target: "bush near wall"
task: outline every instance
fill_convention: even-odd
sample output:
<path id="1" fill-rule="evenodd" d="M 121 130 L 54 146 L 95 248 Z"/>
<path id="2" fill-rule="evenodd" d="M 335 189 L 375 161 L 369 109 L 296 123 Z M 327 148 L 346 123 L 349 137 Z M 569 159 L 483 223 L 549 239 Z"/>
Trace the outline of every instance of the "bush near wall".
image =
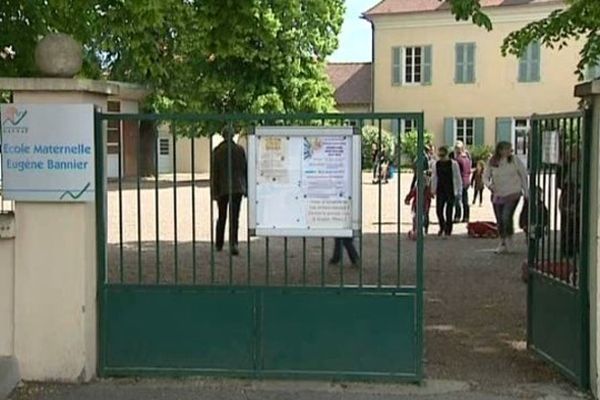
<path id="1" fill-rule="evenodd" d="M 479 161 L 487 162 L 492 155 L 494 150 L 493 146 L 485 145 L 480 145 L 476 146 L 469 146 L 469 150 L 471 157 L 474 167 Z"/>
<path id="2" fill-rule="evenodd" d="M 373 144 L 378 144 L 379 138 L 379 128 L 374 126 L 364 126 L 362 130 L 362 169 L 373 169 L 372 154 L 372 148 Z M 384 129 L 381 129 L 381 143 L 391 163 L 394 164 L 396 159 L 395 148 L 395 142 L 392 133 Z"/>
<path id="3" fill-rule="evenodd" d="M 418 145 L 418 132 L 413 131 L 405 133 L 401 137 L 401 150 L 404 157 L 408 162 L 412 168 L 412 164 L 417 157 Z M 424 139 L 425 145 L 431 145 L 433 137 L 432 133 L 426 130 L 424 134 Z"/>

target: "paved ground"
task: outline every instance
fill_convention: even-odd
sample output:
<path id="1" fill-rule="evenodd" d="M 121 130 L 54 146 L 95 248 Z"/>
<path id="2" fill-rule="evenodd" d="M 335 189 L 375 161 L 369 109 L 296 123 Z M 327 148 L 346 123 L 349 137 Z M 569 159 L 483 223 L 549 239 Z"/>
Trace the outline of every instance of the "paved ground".
<path id="1" fill-rule="evenodd" d="M 84 385 L 29 385 L 21 387 L 10 400 L 78 400 L 82 399 L 95 400 L 176 400 L 285 400 L 289 399 L 302 400 L 482 400 L 540 399 L 548 400 L 585 399 L 584 395 L 576 392 L 566 385 L 546 385 L 536 384 L 511 386 L 500 392 L 492 390 L 474 388 L 467 383 L 452 381 L 428 381 L 422 386 L 398 385 L 348 384 L 313 382 L 261 382 L 253 381 L 184 379 L 186 380 L 144 380 L 140 381 L 124 380 L 110 380 Z"/>
<path id="2" fill-rule="evenodd" d="M 527 254 L 524 237 L 519 235 L 515 254 L 499 256 L 494 255 L 495 241 L 467 238 L 465 225 L 459 225 L 450 239 L 427 236 L 425 247 L 426 307 L 426 374 L 433 381 L 423 388 L 400 386 L 345 385 L 321 383 L 267 383 L 210 380 L 174 381 L 108 381 L 82 386 L 25 386 L 12 399 L 176 399 L 305 399 L 406 399 L 418 397 L 425 399 L 497 399 L 578 398 L 569 385 L 554 370 L 535 358 L 525 349 L 526 286 L 520 281 L 520 264 Z M 174 191 L 170 182 L 160 182 L 158 215 L 155 219 L 156 199 L 152 183 L 143 183 L 140 199 L 142 217 L 138 232 L 136 183 L 127 183 L 122 194 L 123 248 L 119 244 L 119 196 L 113 184 L 109 196 L 110 281 L 118 281 L 133 282 L 140 280 L 149 284 L 179 281 L 209 283 L 213 280 L 215 284 L 242 283 L 280 285 L 295 285 L 346 284 L 377 284 L 380 278 L 383 284 L 411 284 L 415 278 L 415 243 L 405 236 L 411 225 L 410 208 L 397 201 L 406 195 L 411 176 L 403 174 L 399 188 L 397 180 L 381 187 L 382 209 L 378 208 L 379 186 L 366 183 L 363 189 L 363 269 L 330 267 L 320 262 L 331 254 L 330 240 L 307 239 L 305 259 L 302 239 L 289 239 L 286 265 L 283 239 L 269 241 L 268 266 L 265 239 L 252 239 L 249 263 L 245 221 L 241 227 L 241 257 L 230 258 L 226 253 L 217 253 L 211 263 L 210 228 L 210 206 L 206 182 L 197 182 L 194 189 L 196 224 L 192 224 L 192 185 L 184 182 L 177 190 L 177 224 L 174 218 Z M 485 205 L 472 209 L 472 220 L 493 220 L 487 192 Z M 123 269 L 119 269 L 121 249 L 123 253 Z M 158 248 L 156 229 L 158 221 Z M 176 231 L 178 243 L 174 243 Z"/>

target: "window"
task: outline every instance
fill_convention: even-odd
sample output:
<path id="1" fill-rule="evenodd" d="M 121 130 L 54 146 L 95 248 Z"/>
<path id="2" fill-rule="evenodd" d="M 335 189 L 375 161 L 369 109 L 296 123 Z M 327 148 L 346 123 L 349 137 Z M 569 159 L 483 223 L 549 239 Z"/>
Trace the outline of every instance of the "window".
<path id="1" fill-rule="evenodd" d="M 518 78 L 519 82 L 539 82 L 540 80 L 541 48 L 539 42 L 534 42 L 529 45 L 524 52 L 519 61 L 519 74 Z"/>
<path id="2" fill-rule="evenodd" d="M 161 156 L 168 156 L 170 152 L 170 142 L 168 138 L 160 138 L 159 141 L 159 152 Z"/>
<path id="3" fill-rule="evenodd" d="M 455 119 L 455 141 L 461 141 L 467 146 L 472 146 L 474 143 L 474 119 Z"/>
<path id="4" fill-rule="evenodd" d="M 407 133 L 412 132 L 417 130 L 417 125 L 415 120 L 409 119 L 403 119 L 402 122 L 401 132 L 403 133 Z"/>
<path id="5" fill-rule="evenodd" d="M 119 154 L 119 147 L 121 132 L 121 121 L 117 120 L 109 120 L 107 123 L 107 154 Z M 120 102 L 116 101 L 107 101 L 107 111 L 110 113 L 120 113 Z"/>
<path id="6" fill-rule="evenodd" d="M 513 143 L 515 154 L 518 156 L 524 156 L 526 159 L 528 144 L 528 139 L 530 127 L 530 123 L 529 119 L 523 118 L 517 118 L 513 120 L 513 129 L 514 145 Z"/>
<path id="7" fill-rule="evenodd" d="M 405 49 L 405 65 L 404 82 L 407 84 L 421 83 L 422 73 L 422 47 L 409 47 Z"/>
<path id="8" fill-rule="evenodd" d="M 466 146 L 481 146 L 485 144 L 485 119 L 480 117 L 474 118 L 475 117 L 465 118 L 461 117 L 457 118 L 452 117 L 444 118 L 444 144 L 448 146 L 453 147 L 456 141 L 461 140 Z"/>
<path id="9" fill-rule="evenodd" d="M 413 46 L 409 47 L 394 47 L 392 50 L 392 85 L 427 85 L 431 83 L 431 68 L 432 50 L 431 46 Z"/>
<path id="10" fill-rule="evenodd" d="M 475 43 L 458 43 L 456 46 L 456 61 L 455 82 L 460 84 L 475 83 Z"/>

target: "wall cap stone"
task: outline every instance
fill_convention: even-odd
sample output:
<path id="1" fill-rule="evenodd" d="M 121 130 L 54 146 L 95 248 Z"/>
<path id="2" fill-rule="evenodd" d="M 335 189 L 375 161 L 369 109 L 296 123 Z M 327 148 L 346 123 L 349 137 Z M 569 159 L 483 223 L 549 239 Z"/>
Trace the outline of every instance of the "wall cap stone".
<path id="1" fill-rule="evenodd" d="M 65 78 L 14 78 L 0 77 L 0 90 L 18 91 L 25 92 L 85 92 L 105 95 L 117 97 L 123 100 L 132 100 L 139 101 L 148 96 L 152 91 L 148 88 L 141 85 L 123 82 Z"/>
<path id="2" fill-rule="evenodd" d="M 575 86 L 575 97 L 587 97 L 595 95 L 600 95 L 600 80 L 593 80 L 595 81 L 586 82 Z"/>

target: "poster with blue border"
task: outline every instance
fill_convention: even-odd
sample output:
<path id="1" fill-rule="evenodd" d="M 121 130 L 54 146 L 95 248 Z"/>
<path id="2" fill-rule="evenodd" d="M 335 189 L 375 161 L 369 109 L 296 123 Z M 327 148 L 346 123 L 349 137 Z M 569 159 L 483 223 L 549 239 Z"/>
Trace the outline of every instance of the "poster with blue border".
<path id="1" fill-rule="evenodd" d="M 94 106 L 90 104 L 5 104 L 0 107 L 0 152 L 2 171 L 3 196 L 4 200 L 47 202 L 90 202 L 95 200 L 94 129 Z"/>

